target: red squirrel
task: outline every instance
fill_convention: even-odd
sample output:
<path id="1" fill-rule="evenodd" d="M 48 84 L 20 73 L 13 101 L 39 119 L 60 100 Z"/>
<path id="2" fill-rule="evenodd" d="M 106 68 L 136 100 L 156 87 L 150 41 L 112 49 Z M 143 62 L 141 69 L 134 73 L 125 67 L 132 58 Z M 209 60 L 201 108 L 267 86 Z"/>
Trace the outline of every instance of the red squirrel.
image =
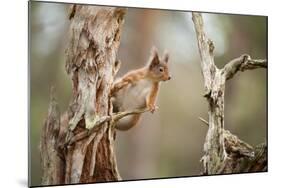
<path id="1" fill-rule="evenodd" d="M 161 81 L 166 81 L 171 79 L 169 72 L 168 63 L 169 59 L 169 55 L 166 51 L 161 59 L 159 56 L 157 50 L 154 46 L 151 51 L 151 54 L 147 64 L 142 68 L 130 71 L 120 78 L 115 81 L 112 88 L 111 92 L 113 107 L 113 112 L 119 112 L 123 111 L 143 108 L 147 108 L 153 113 L 157 108 L 155 104 L 159 90 Z M 141 114 L 134 114 L 123 118 L 116 122 L 115 128 L 119 130 L 125 131 L 131 128 L 137 124 L 140 119 Z"/>

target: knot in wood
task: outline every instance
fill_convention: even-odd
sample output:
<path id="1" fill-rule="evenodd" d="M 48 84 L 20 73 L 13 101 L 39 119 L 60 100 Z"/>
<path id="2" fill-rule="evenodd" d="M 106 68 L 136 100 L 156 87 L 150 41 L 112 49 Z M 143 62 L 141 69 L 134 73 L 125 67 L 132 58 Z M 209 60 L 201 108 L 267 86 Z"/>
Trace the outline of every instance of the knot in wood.
<path id="1" fill-rule="evenodd" d="M 214 44 L 212 40 L 208 39 L 209 51 L 210 53 L 214 53 L 213 52 L 215 48 Z"/>

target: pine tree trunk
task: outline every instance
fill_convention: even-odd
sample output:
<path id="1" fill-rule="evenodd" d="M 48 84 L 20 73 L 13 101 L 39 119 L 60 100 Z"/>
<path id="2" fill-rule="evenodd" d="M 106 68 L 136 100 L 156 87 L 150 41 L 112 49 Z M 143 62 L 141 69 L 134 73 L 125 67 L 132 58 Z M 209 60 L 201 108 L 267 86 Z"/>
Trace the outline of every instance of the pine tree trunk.
<path id="1" fill-rule="evenodd" d="M 44 125 L 41 140 L 41 154 L 43 173 L 42 184 L 46 185 L 111 181 L 120 180 L 115 157 L 113 141 L 114 130 L 109 122 L 102 123 L 98 126 L 94 126 L 98 122 L 102 122 L 101 118 L 111 115 L 112 109 L 109 96 L 110 90 L 113 80 L 116 57 L 120 42 L 121 27 L 124 21 L 125 9 L 119 8 L 73 5 L 70 7 L 69 18 L 71 23 L 69 30 L 69 43 L 66 52 L 66 70 L 72 79 L 73 95 L 68 111 L 60 117 L 58 106 L 55 98 L 53 92 L 52 93 L 48 116 Z"/>

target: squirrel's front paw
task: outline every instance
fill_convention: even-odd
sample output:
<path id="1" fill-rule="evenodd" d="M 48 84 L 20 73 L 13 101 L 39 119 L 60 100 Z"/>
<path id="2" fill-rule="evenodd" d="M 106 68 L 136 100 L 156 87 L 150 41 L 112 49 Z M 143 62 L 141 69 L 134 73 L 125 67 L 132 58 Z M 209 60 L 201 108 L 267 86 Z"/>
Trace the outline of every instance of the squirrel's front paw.
<path id="1" fill-rule="evenodd" d="M 152 105 L 148 105 L 149 111 L 152 113 L 156 112 L 154 111 L 158 109 L 158 106 Z"/>

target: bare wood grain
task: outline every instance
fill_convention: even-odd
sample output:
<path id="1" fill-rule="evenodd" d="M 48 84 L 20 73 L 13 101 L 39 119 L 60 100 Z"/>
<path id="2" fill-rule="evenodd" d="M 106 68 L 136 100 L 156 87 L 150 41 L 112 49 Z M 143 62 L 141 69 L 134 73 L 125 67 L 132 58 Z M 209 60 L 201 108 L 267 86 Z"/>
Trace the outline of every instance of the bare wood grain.
<path id="1" fill-rule="evenodd" d="M 42 181 L 42 185 L 46 185 L 64 183 L 64 170 L 65 166 L 59 150 L 58 149 L 58 139 L 60 128 L 60 113 L 55 94 L 54 88 L 52 88 L 51 91 L 50 103 L 49 105 L 48 114 L 44 124 L 40 142 L 41 165 L 44 170 L 43 171 Z"/>
<path id="2" fill-rule="evenodd" d="M 267 68 L 267 60 L 263 59 L 251 59 L 250 55 L 246 54 L 244 54 L 239 57 L 232 60 L 225 65 L 222 71 L 222 72 L 224 75 L 226 80 L 230 79 L 239 71 L 244 72 L 242 71 L 249 70 L 260 68 Z"/>
<path id="3" fill-rule="evenodd" d="M 208 129 L 204 145 L 204 156 L 202 157 L 203 167 L 203 174 L 215 174 L 230 173 L 247 172 L 254 171 L 250 169 L 256 169 L 263 170 L 267 169 L 266 148 L 266 144 L 263 145 L 262 149 L 257 150 L 228 131 L 224 129 L 224 109 L 225 101 L 224 103 L 225 85 L 227 80 L 230 79 L 239 71 L 249 70 L 259 68 L 267 68 L 267 60 L 252 59 L 249 55 L 245 54 L 229 62 L 221 69 L 217 68 L 214 62 L 214 44 L 207 36 L 204 30 L 204 25 L 201 13 L 192 12 L 192 19 L 196 33 L 199 52 L 201 61 L 200 64 L 204 80 L 205 92 L 204 96 L 208 102 L 208 122 L 201 118 L 199 119 L 208 125 Z"/>

